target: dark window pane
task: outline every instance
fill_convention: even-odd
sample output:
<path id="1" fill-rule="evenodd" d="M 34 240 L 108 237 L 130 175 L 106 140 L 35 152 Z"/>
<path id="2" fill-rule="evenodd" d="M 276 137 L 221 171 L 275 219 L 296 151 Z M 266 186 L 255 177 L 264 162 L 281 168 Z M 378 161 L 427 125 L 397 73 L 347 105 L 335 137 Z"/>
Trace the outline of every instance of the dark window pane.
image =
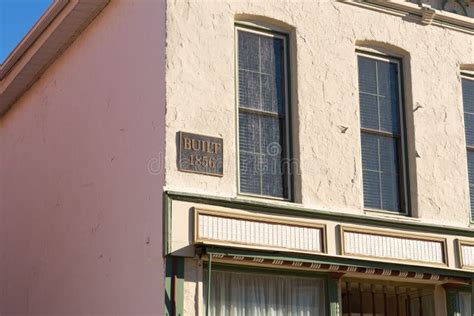
<path id="1" fill-rule="evenodd" d="M 398 175 L 389 173 L 382 173 L 381 176 L 382 205 L 382 209 L 391 211 L 400 212 L 399 197 L 399 188 Z"/>
<path id="2" fill-rule="evenodd" d="M 366 128 L 389 132 L 397 135 L 400 134 L 399 109 L 399 89 L 398 66 L 396 63 L 374 60 L 363 57 L 359 57 L 359 80 L 361 116 L 361 127 Z"/>
<path id="3" fill-rule="evenodd" d="M 239 70 L 239 102 L 241 107 L 257 109 L 261 109 L 260 85 L 260 81 L 259 74 L 254 72 L 250 72 L 245 70 Z"/>
<path id="4" fill-rule="evenodd" d="M 396 138 L 380 136 L 363 133 L 361 135 L 362 153 L 363 175 L 364 203 L 365 207 L 376 208 L 393 211 L 400 211 L 399 171 L 398 152 L 398 144 Z"/>
<path id="5" fill-rule="evenodd" d="M 270 74 L 274 76 L 281 76 L 283 72 L 283 40 L 279 38 L 263 37 L 262 35 L 261 40 L 261 70 L 263 73 Z"/>
<path id="6" fill-rule="evenodd" d="M 260 149 L 261 143 L 260 144 L 261 134 L 261 129 L 260 120 L 259 116 L 254 114 L 243 112 L 241 111 L 239 114 L 239 145 L 240 151 L 245 151 L 255 153 L 260 153 Z"/>
<path id="7" fill-rule="evenodd" d="M 281 166 L 281 160 L 276 156 L 267 155 L 263 157 L 262 164 L 262 194 L 272 196 L 279 197 L 283 197 L 283 174 Z"/>
<path id="8" fill-rule="evenodd" d="M 398 160 L 398 143 L 397 139 L 389 137 L 378 137 L 380 146 L 380 159 L 381 171 L 385 173 L 397 174 L 399 169 Z"/>
<path id="9" fill-rule="evenodd" d="M 262 95 L 262 102 L 263 110 L 268 112 L 279 113 L 281 114 L 284 113 L 284 90 L 283 81 L 280 77 L 276 77 L 264 74 L 261 75 Z"/>
<path id="10" fill-rule="evenodd" d="M 359 88 L 360 92 L 364 92 L 373 94 L 377 94 L 376 70 L 376 61 L 372 59 L 360 56 L 358 58 L 358 63 L 359 69 L 358 67 L 359 77 Z"/>
<path id="11" fill-rule="evenodd" d="M 464 79 L 462 81 L 463 98 L 464 110 L 465 112 L 474 113 L 474 80 Z"/>
<path id="12" fill-rule="evenodd" d="M 391 100 L 386 97 L 379 97 L 380 126 L 379 130 L 389 132 L 396 135 L 400 135 L 400 126 L 398 118 L 399 117 L 398 112 L 399 107 L 397 101 L 394 99 Z"/>
<path id="13" fill-rule="evenodd" d="M 366 94 L 361 92 L 359 98 L 360 102 L 360 106 L 361 126 L 364 128 L 368 128 L 376 130 L 379 130 L 379 123 L 378 104 L 378 100 L 377 96 Z"/>
<path id="14" fill-rule="evenodd" d="M 282 169 L 282 163 L 287 154 L 284 148 L 285 131 L 286 127 L 285 112 L 285 93 L 283 39 L 239 31 L 239 56 L 238 60 L 239 78 L 239 125 L 240 173 L 240 192 L 282 197 L 286 197 L 286 190 L 284 184 L 287 171 Z"/>
<path id="15" fill-rule="evenodd" d="M 364 206 L 371 208 L 381 209 L 382 205 L 381 203 L 380 184 L 380 176 L 379 172 L 375 172 L 371 171 L 363 170 L 363 179 L 364 201 Z"/>
<path id="16" fill-rule="evenodd" d="M 276 117 L 264 116 L 260 116 L 262 132 L 261 143 L 262 141 L 262 152 L 266 155 L 274 156 L 282 159 L 284 154 L 283 147 L 282 137 L 281 133 L 283 129 L 284 121 Z"/>
<path id="17" fill-rule="evenodd" d="M 261 178 L 260 155 L 256 154 L 252 154 L 240 151 L 240 190 L 244 193 L 254 193 L 261 194 Z"/>
<path id="18" fill-rule="evenodd" d="M 465 126 L 466 142 L 468 146 L 474 146 L 474 113 L 469 113 L 465 112 L 464 114 L 465 118 Z"/>
<path id="19" fill-rule="evenodd" d="M 468 174 L 468 175 L 470 194 L 471 215 L 472 220 L 473 218 L 474 220 L 474 151 L 467 150 Z"/>
<path id="20" fill-rule="evenodd" d="M 363 133 L 361 134 L 362 154 L 362 165 L 364 170 L 380 171 L 379 156 L 378 137 L 370 134 Z"/>
<path id="21" fill-rule="evenodd" d="M 248 70 L 259 71 L 259 36 L 255 34 L 247 32 L 239 31 L 238 38 L 238 53 L 239 69 L 243 70 L 244 69 Z"/>

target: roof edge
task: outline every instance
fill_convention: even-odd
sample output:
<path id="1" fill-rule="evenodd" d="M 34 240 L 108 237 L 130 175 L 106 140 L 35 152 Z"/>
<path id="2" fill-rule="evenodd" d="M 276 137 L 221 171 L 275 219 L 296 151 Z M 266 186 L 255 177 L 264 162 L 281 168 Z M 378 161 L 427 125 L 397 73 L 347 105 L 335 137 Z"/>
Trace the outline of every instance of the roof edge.
<path id="1" fill-rule="evenodd" d="M 23 93 L 30 88 L 40 76 L 92 21 L 111 0 L 55 0 L 8 57 L 4 63 L 0 65 L 0 117 L 4 115 Z"/>

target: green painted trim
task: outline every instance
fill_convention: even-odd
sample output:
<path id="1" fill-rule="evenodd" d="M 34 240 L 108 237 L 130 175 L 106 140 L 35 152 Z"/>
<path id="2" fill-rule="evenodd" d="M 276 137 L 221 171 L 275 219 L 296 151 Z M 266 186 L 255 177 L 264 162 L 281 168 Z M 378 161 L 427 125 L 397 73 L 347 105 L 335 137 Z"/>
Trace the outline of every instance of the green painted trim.
<path id="1" fill-rule="evenodd" d="M 164 316 L 168 316 L 172 315 L 172 304 L 173 296 L 171 286 L 172 282 L 173 272 L 172 257 L 167 257 L 169 258 L 165 258 L 165 301 L 164 308 L 165 306 Z"/>
<path id="2" fill-rule="evenodd" d="M 166 191 L 165 194 L 172 200 L 196 203 L 254 211 L 270 214 L 277 214 L 316 219 L 336 221 L 342 223 L 346 223 L 376 226 L 386 228 L 402 229 L 405 230 L 410 229 L 419 232 L 435 233 L 443 235 L 454 235 L 466 237 L 472 237 L 474 233 L 474 229 L 470 228 L 461 228 L 457 227 L 402 221 L 385 218 L 376 218 L 370 217 L 364 214 L 353 214 L 338 212 L 325 211 L 307 208 L 289 203 L 286 205 L 263 201 L 254 201 L 237 198 L 222 197 L 191 193 L 172 191 Z"/>
<path id="3" fill-rule="evenodd" d="M 328 279 L 327 292 L 327 297 L 328 297 L 327 301 L 329 305 L 329 315 L 332 316 L 340 316 L 342 313 L 341 303 L 339 299 L 340 297 L 339 292 L 340 294 L 340 280 L 329 277 Z"/>
<path id="4" fill-rule="evenodd" d="M 273 267 L 261 266 L 255 266 L 239 265 L 238 260 L 234 263 L 212 263 L 212 270 L 239 272 L 280 275 L 298 276 L 303 277 L 323 278 L 327 277 L 328 273 L 326 272 L 315 271 L 299 270 L 284 268 L 286 267 L 281 268 L 277 266 Z M 203 266 L 205 270 L 209 268 L 208 261 L 204 261 Z"/>
<path id="5" fill-rule="evenodd" d="M 259 258 L 275 260 L 280 260 L 297 261 L 311 263 L 319 263 L 333 265 L 347 265 L 365 268 L 389 269 L 393 270 L 411 272 L 425 273 L 472 279 L 472 272 L 445 269 L 441 268 L 427 267 L 393 263 L 381 262 L 335 256 L 319 255 L 316 254 L 310 255 L 291 253 L 262 251 L 257 251 L 248 249 L 207 246 L 206 253 L 221 254 L 232 256 L 245 256 L 255 258 Z"/>
<path id="6" fill-rule="evenodd" d="M 207 266 L 207 286 L 206 305 L 206 316 L 209 316 L 210 300 L 211 286 L 212 268 L 212 254 L 209 255 L 209 260 Z"/>
<path id="7" fill-rule="evenodd" d="M 165 257 L 165 311 L 164 315 L 169 316 L 184 316 L 184 257 Z"/>
<path id="8" fill-rule="evenodd" d="M 164 257 L 170 254 L 171 248 L 170 241 L 171 243 L 171 227 L 172 205 L 172 198 L 165 192 L 164 191 L 163 202 L 163 255 Z"/>
<path id="9" fill-rule="evenodd" d="M 176 260 L 176 264 L 175 279 L 176 277 L 174 294 L 175 296 L 175 316 L 184 316 L 184 268 L 185 262 L 183 257 L 174 257 L 174 260 Z"/>

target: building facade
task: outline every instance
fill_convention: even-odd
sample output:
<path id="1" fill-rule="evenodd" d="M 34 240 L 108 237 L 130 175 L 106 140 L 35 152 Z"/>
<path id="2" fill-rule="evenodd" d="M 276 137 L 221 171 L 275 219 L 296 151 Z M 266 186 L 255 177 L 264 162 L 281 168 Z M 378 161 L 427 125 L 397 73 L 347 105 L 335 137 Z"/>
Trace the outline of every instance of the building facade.
<path id="1" fill-rule="evenodd" d="M 57 0 L 0 68 L 0 171 L 1 177 L 0 217 L 0 315 L 425 315 L 474 316 L 474 119 L 474 3 L 467 0 L 437 1 L 266 1 L 244 0 L 123 1 Z"/>
<path id="2" fill-rule="evenodd" d="M 188 315 L 472 315 L 473 270 L 472 261 L 474 236 L 470 200 L 470 108 L 473 104 L 473 5 L 459 2 L 311 1 L 292 2 L 236 1 L 202 2 L 196 1 L 167 3 L 167 72 L 165 246 L 167 269 L 167 297 L 172 297 L 169 313 Z M 215 138 L 222 140 L 223 152 L 208 151 L 201 141 L 216 142 Z M 222 161 L 223 172 L 206 161 Z"/>

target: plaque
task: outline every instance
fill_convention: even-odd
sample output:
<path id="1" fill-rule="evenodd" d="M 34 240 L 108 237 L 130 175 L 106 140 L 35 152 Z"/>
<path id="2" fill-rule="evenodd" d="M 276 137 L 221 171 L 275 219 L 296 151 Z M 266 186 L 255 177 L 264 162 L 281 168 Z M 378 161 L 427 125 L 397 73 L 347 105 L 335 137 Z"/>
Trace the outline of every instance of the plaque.
<path id="1" fill-rule="evenodd" d="M 223 139 L 219 138 L 183 132 L 178 132 L 179 143 L 178 152 L 178 170 L 185 172 L 204 174 L 214 176 L 223 176 Z"/>

